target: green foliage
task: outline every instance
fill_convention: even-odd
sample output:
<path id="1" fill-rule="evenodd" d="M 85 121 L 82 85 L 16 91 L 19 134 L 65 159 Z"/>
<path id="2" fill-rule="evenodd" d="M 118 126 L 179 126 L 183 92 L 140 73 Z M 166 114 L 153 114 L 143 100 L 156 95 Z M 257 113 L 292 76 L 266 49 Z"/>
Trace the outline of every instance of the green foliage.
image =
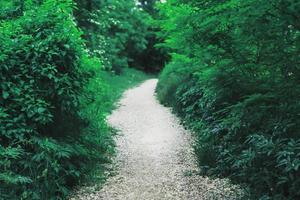
<path id="1" fill-rule="evenodd" d="M 90 116 L 91 110 L 96 110 L 98 105 L 94 105 L 90 95 L 86 95 L 88 91 L 96 92 L 99 87 L 108 87 L 100 84 L 93 88 L 90 87 L 94 65 L 100 66 L 99 61 L 90 59 L 85 50 L 81 35 L 72 16 L 73 4 L 71 0 L 61 1 L 52 0 L 38 1 L 22 1 L 22 12 L 5 19 L 0 24 L 0 152 L 0 199 L 63 199 L 71 188 L 89 174 L 90 170 L 99 164 L 109 161 L 109 154 L 111 154 L 113 145 L 110 133 L 101 114 L 101 108 Z M 104 95 L 106 91 L 101 88 L 100 92 Z"/>
<path id="2" fill-rule="evenodd" d="M 79 25 L 84 32 L 84 36 L 87 41 L 88 46 L 93 54 L 101 59 L 103 65 L 106 69 L 115 71 L 119 75 L 123 69 L 135 62 L 136 55 L 145 49 L 147 42 L 145 38 L 147 31 L 147 18 L 151 17 L 136 7 L 134 0 L 95 0 L 91 1 L 83 0 L 76 0 L 78 9 L 76 10 L 75 15 Z"/>
<path id="3" fill-rule="evenodd" d="M 79 26 L 84 32 L 84 38 L 91 54 L 100 58 L 102 63 L 106 70 L 115 72 L 119 75 L 124 68 L 130 67 L 153 73 L 160 71 L 164 65 L 168 58 L 167 52 L 167 48 L 158 48 L 157 44 L 163 41 L 163 37 L 158 37 L 155 32 L 160 28 L 153 22 L 153 18 L 157 18 L 158 14 L 155 8 L 155 4 L 157 0 L 136 1 L 130 0 L 75 0 L 77 5 L 75 10 L 75 16 Z"/>
<path id="4" fill-rule="evenodd" d="M 110 162 L 110 158 L 114 151 L 114 144 L 112 138 L 112 131 L 106 124 L 106 117 L 124 90 L 149 77 L 143 73 L 125 67 L 135 59 L 134 55 L 146 48 L 145 36 L 147 28 L 145 18 L 149 17 L 135 6 L 134 1 L 79 1 L 65 0 L 61 1 L 51 0 L 18 0 L 8 1 L 2 0 L 0 4 L 0 131 L 0 199 L 48 199 L 65 199 L 74 186 L 95 178 L 104 179 L 105 164 Z M 122 77 L 103 71 L 103 68 L 112 68 L 117 72 L 124 68 Z M 83 29 L 82 33 L 78 27 Z"/>
<path id="5" fill-rule="evenodd" d="M 163 42 L 165 38 L 163 34 L 157 34 L 160 30 L 160 26 L 156 22 L 156 20 L 161 19 L 157 8 L 158 0 L 138 0 L 138 7 L 142 9 L 152 17 L 146 21 L 147 26 L 148 24 L 147 31 L 145 37 L 147 41 L 147 47 L 143 51 L 138 53 L 134 55 L 135 59 L 130 65 L 136 68 L 147 72 L 156 73 L 160 71 L 165 65 L 169 59 L 168 50 L 169 49 L 158 45 Z"/>
<path id="6" fill-rule="evenodd" d="M 160 5 L 162 19 L 157 22 L 161 24 L 162 32 L 168 35 L 163 45 L 173 50 L 172 60 L 162 72 L 157 89 L 159 98 L 163 103 L 173 106 L 175 111 L 181 116 L 186 124 L 195 132 L 197 140 L 195 147 L 199 160 L 199 164 L 205 172 L 211 175 L 226 176 L 239 183 L 245 183 L 250 187 L 255 199 L 300 199 L 299 189 L 300 185 L 299 155 L 299 129 L 300 125 L 299 116 L 300 110 L 299 97 L 300 93 L 299 80 L 300 71 L 299 62 L 300 43 L 299 4 L 296 0 L 281 1 L 273 0 L 266 3 L 261 0 L 242 1 L 236 0 L 212 1 L 200 1 L 170 0 Z"/>

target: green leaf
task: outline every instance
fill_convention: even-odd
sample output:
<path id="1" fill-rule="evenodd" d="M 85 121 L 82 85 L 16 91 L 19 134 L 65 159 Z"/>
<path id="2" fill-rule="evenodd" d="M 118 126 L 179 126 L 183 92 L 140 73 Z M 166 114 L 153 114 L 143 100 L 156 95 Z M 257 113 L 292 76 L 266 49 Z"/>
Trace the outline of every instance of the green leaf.
<path id="1" fill-rule="evenodd" d="M 37 109 L 38 114 L 39 113 L 43 113 L 46 109 L 41 107 Z"/>
<path id="2" fill-rule="evenodd" d="M 3 99 L 7 99 L 9 97 L 9 93 L 5 91 L 3 91 L 2 94 Z"/>

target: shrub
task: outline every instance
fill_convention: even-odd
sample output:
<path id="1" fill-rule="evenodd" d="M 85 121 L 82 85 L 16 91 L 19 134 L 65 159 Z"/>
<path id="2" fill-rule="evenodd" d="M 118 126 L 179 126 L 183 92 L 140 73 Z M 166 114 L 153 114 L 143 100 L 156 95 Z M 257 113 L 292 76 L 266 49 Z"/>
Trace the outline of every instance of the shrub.
<path id="1" fill-rule="evenodd" d="M 300 123 L 298 115 L 300 110 L 299 103 L 299 55 L 300 27 L 298 22 L 299 14 L 295 11 L 299 8 L 299 4 L 296 0 L 282 1 L 270 1 L 267 5 L 260 0 L 242 1 L 235 0 L 221 1 L 189 1 L 173 0 L 162 4 L 160 8 L 163 19 L 161 25 L 162 30 L 168 33 L 165 45 L 173 51 L 172 61 L 166 67 L 161 74 L 157 89 L 159 98 L 162 102 L 171 105 L 189 127 L 195 132 L 196 142 L 195 150 L 199 160 L 199 164 L 208 174 L 213 175 L 230 177 L 235 183 L 245 183 L 250 187 L 255 199 L 299 199 L 300 193 L 296 188 L 300 188 L 299 169 L 299 129 Z M 177 55 L 181 55 L 188 63 L 179 60 Z"/>
<path id="2" fill-rule="evenodd" d="M 82 102 L 92 102 L 91 98 L 87 98 L 84 91 L 92 74 L 94 62 L 88 58 L 81 36 L 81 32 L 77 28 L 72 16 L 73 4 L 71 0 L 59 1 L 54 0 L 36 1 L 27 0 L 23 2 L 20 13 L 4 20 L 0 24 L 0 145 L 0 199 L 63 199 L 68 193 L 69 189 L 85 177 L 96 163 L 107 162 L 112 142 L 103 119 L 98 123 L 91 123 L 91 119 L 87 117 L 88 109 Z"/>

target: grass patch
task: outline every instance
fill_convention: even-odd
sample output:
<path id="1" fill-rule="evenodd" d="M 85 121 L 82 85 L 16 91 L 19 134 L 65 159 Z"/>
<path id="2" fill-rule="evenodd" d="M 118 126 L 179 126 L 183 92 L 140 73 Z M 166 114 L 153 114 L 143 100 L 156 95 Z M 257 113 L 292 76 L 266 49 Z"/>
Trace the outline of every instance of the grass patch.
<path id="1" fill-rule="evenodd" d="M 109 98 L 104 109 L 105 109 L 106 113 L 110 113 L 115 107 L 115 102 L 117 102 L 124 92 L 125 91 L 130 88 L 134 87 L 146 80 L 151 78 L 155 78 L 155 76 L 153 75 L 147 74 L 141 71 L 135 69 L 129 68 L 125 68 L 122 73 L 121 75 L 117 75 L 110 72 L 108 72 L 104 71 L 104 72 L 100 74 L 100 78 L 108 85 L 110 91 L 108 97 Z"/>

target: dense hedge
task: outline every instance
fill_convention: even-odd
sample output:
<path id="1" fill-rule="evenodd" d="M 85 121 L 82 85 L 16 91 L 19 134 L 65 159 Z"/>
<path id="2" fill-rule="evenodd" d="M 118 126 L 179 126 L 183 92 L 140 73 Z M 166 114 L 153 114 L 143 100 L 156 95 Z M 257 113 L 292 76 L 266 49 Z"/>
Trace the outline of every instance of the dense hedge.
<path id="1" fill-rule="evenodd" d="M 169 33 L 165 45 L 173 49 L 172 60 L 162 72 L 157 89 L 159 98 L 163 103 L 173 106 L 175 111 L 181 116 L 186 124 L 193 129 L 198 140 L 195 149 L 203 172 L 212 175 L 229 177 L 234 181 L 240 183 L 246 183 L 250 188 L 255 199 L 300 199 L 300 133 L 300 106 L 299 102 L 300 96 L 300 25 L 299 16 L 300 5 L 297 0 L 271 0 L 267 3 L 262 0 L 241 1 L 237 0 L 210 1 L 194 0 L 190 1 L 178 0 L 170 0 L 160 6 L 162 18 L 160 22 L 163 31 Z"/>
<path id="2" fill-rule="evenodd" d="M 96 108 L 89 107 L 96 98 L 89 92 L 97 92 L 98 100 L 105 91 L 103 83 L 99 82 L 94 86 L 96 79 L 90 80 L 93 74 L 93 68 L 100 65 L 98 61 L 90 59 L 84 47 L 80 32 L 77 28 L 72 15 L 74 7 L 71 0 L 58 1 L 54 0 L 35 1 L 28 0 L 24 1 L 2 2 L 8 8 L 2 11 L 1 15 L 0 30 L 0 199 L 57 199 L 64 198 L 68 193 L 69 189 L 85 177 L 93 166 L 107 161 L 112 143 L 102 115 Z M 100 121 L 92 121 L 93 117 Z"/>

